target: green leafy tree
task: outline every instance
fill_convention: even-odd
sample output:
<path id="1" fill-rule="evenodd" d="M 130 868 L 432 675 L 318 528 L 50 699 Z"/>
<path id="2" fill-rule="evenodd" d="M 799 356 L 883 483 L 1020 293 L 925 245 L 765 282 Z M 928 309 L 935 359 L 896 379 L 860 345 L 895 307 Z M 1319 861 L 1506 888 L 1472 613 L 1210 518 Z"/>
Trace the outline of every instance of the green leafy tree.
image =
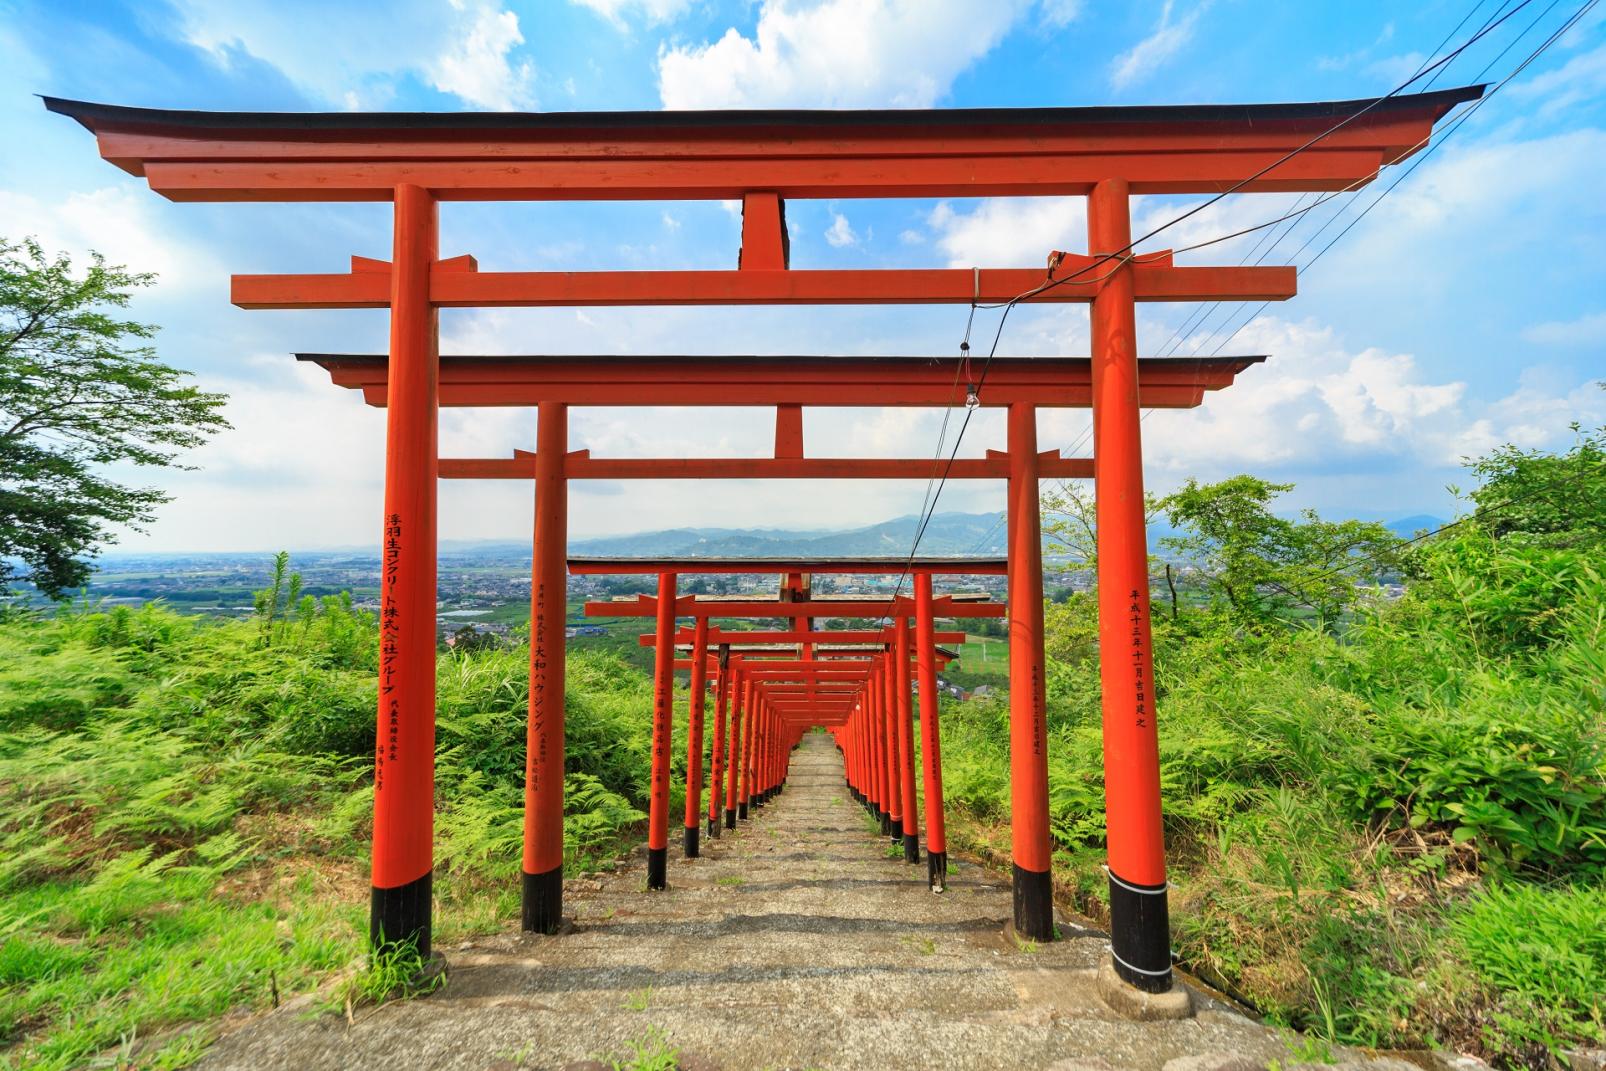
<path id="1" fill-rule="evenodd" d="M 1215 484 L 1202 484 L 1192 479 L 1160 503 L 1170 522 L 1184 534 L 1162 538 L 1161 544 L 1190 560 L 1210 597 L 1243 623 L 1263 623 L 1291 613 L 1312 614 L 1323 627 L 1331 627 L 1358 596 L 1356 584 L 1398 569 L 1400 540 L 1386 526 L 1376 522 L 1323 520 L 1313 510 L 1302 511 L 1296 520 L 1275 516 L 1270 503 L 1293 487 L 1241 474 Z"/>
<path id="2" fill-rule="evenodd" d="M 1497 539 L 1511 538 L 1536 547 L 1589 551 L 1606 547 L 1606 426 L 1586 431 L 1580 423 L 1570 425 L 1576 437 L 1573 448 L 1563 453 L 1528 452 L 1508 443 L 1469 465 L 1481 484 L 1472 494 L 1477 524 Z"/>
<path id="3" fill-rule="evenodd" d="M 23 578 L 51 598 L 86 582 L 92 558 L 120 525 L 138 529 L 168 497 L 158 489 L 128 486 L 106 476 L 104 466 L 179 467 L 176 458 L 228 425 L 220 413 L 226 397 L 191 386 L 187 373 L 160 362 L 149 342 L 157 328 L 122 316 L 135 289 L 152 284 L 155 276 L 108 264 L 96 253 L 85 272 L 75 273 L 67 255 L 49 255 L 31 238 L 18 243 L 0 240 L 0 590 Z"/>

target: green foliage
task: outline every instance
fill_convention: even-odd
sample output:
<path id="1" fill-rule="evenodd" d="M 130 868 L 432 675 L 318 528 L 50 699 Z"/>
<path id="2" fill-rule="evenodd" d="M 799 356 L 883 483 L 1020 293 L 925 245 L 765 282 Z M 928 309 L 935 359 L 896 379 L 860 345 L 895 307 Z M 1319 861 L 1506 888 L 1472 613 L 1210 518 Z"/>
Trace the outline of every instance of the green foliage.
<path id="1" fill-rule="evenodd" d="M 367 1006 L 375 1006 L 399 999 L 410 999 L 427 995 L 438 990 L 446 983 L 447 977 L 444 971 L 434 969 L 418 951 L 416 940 L 410 939 L 397 942 L 384 942 L 370 953 L 364 966 L 347 977 L 332 993 L 326 1007 L 343 1012 L 349 1018 L 354 1019 L 357 1009 Z"/>
<path id="2" fill-rule="evenodd" d="M 1606 594 L 1599 543 L 1606 488 L 1589 476 L 1602 444 L 1586 435 L 1565 461 L 1506 450 L 1472 466 L 1486 481 L 1469 520 L 1406 549 L 1378 527 L 1276 518 L 1269 510 L 1284 487 L 1244 476 L 1206 487 L 1192 483 L 1163 503 L 1183 533 L 1171 544 L 1197 563 L 1177 611 L 1153 621 L 1166 830 L 1173 888 L 1173 944 L 1189 967 L 1280 1021 L 1329 1042 L 1381 1047 L 1455 1046 L 1504 1066 L 1554 1067 L 1555 1054 L 1600 1037 L 1600 903 L 1606 881 Z M 1059 876 L 1070 882 L 1084 911 L 1104 912 L 1104 793 L 1096 596 L 1079 592 L 1045 607 L 1050 822 Z M 1006 846 L 1009 802 L 1007 697 L 942 706 L 944 780 L 957 839 Z M 1504 512 L 1499 505 L 1527 488 L 1537 504 L 1557 473 L 1570 475 L 1585 501 Z M 1409 579 L 1405 596 L 1389 601 L 1363 588 L 1383 562 Z"/>
<path id="3" fill-rule="evenodd" d="M 1399 540 L 1380 522 L 1326 521 L 1307 509 L 1297 521 L 1275 516 L 1269 508 L 1273 500 L 1293 487 L 1243 475 L 1205 486 L 1192 479 L 1160 503 L 1170 522 L 1184 531 L 1182 535 L 1163 538 L 1162 544 L 1196 565 L 1210 598 L 1242 624 L 1261 624 L 1296 610 L 1313 616 L 1319 625 L 1331 628 L 1357 598 L 1356 580 L 1375 577 L 1397 568 Z"/>
<path id="4" fill-rule="evenodd" d="M 1477 507 L 1473 517 L 1495 538 L 1549 549 L 1598 551 L 1606 544 L 1606 428 L 1586 430 L 1577 422 L 1571 426 L 1577 440 L 1566 453 L 1552 454 L 1505 445 L 1472 463 L 1469 467 L 1481 482 L 1471 496 Z"/>
<path id="5" fill-rule="evenodd" d="M 89 604 L 63 608 L 52 617 L 15 615 L 0 622 L 0 1066 L 72 1068 L 115 1048 L 127 1062 L 157 1067 L 192 1057 L 209 1037 L 204 1021 L 309 988 L 360 954 L 366 940 L 365 871 L 372 793 L 369 771 L 377 716 L 375 620 L 342 596 L 293 598 L 289 561 L 276 561 L 272 615 L 228 623 L 185 618 L 160 605 L 102 612 Z M 524 648 L 443 655 L 438 665 L 437 894 L 444 901 L 439 935 L 500 927 L 514 914 L 521 841 L 528 654 Z M 569 667 L 566 852 L 569 866 L 583 871 L 641 826 L 647 786 L 652 685 L 642 672 L 607 652 L 572 654 Z M 357 976 L 354 1003 L 385 990 L 386 969 Z"/>
<path id="6" fill-rule="evenodd" d="M 153 326 L 120 318 L 135 289 L 152 284 L 155 276 L 128 272 L 95 256 L 81 277 L 65 255 L 50 256 L 31 238 L 18 243 L 0 239 L 0 593 L 15 576 L 6 558 L 20 559 L 28 569 L 23 577 L 53 599 L 83 585 L 89 574 L 89 561 L 118 525 L 140 526 L 168 496 L 154 489 L 128 487 L 101 476 L 100 467 L 121 462 L 146 467 L 174 466 L 179 452 L 200 445 L 227 424 L 221 414 L 225 398 L 187 384 L 187 374 L 159 362 L 147 341 L 156 334 Z"/>
<path id="7" fill-rule="evenodd" d="M 1546 886 L 1509 884 L 1489 887 L 1457 908 L 1450 917 L 1449 932 L 1467 959 L 1498 994 L 1484 1033 L 1491 1045 L 1503 1054 L 1518 1055 L 1531 1048 L 1556 1052 L 1578 1038 L 1606 1042 L 1606 888 L 1595 886 Z"/>

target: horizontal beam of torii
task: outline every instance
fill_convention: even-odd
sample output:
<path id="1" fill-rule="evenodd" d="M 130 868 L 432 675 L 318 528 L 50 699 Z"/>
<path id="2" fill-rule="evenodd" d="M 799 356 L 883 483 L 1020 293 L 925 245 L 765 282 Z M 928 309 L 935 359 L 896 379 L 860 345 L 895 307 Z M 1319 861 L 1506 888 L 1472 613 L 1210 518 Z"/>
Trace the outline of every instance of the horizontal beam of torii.
<path id="1" fill-rule="evenodd" d="M 879 645 L 890 641 L 893 630 L 727 630 L 711 625 L 706 643 L 712 648 L 724 644 L 732 644 L 732 653 L 751 654 L 751 648 L 744 650 L 735 645 L 748 645 L 813 643 L 828 648 L 859 644 Z M 934 643 L 964 643 L 968 634 L 958 631 L 939 631 L 934 633 Z M 694 637 L 694 629 L 682 627 L 674 635 L 677 650 L 689 647 Z M 650 647 L 656 643 L 656 634 L 644 633 L 638 636 L 639 646 Z"/>
<path id="2" fill-rule="evenodd" d="M 817 599 L 789 602 L 745 599 L 740 601 L 709 600 L 699 596 L 683 596 L 675 599 L 674 616 L 698 618 L 877 618 L 891 616 L 911 617 L 916 611 L 914 598 L 902 597 L 893 600 L 882 597 L 867 600 Z M 585 616 L 606 617 L 656 617 L 658 602 L 656 596 L 640 595 L 632 599 L 584 603 Z M 959 601 L 951 594 L 932 599 L 932 615 L 937 618 L 1003 618 L 1006 607 L 1002 604 Z"/>
<path id="3" fill-rule="evenodd" d="M 798 407 L 942 407 L 965 404 L 969 382 L 955 374 L 954 358 L 925 355 L 887 356 L 788 355 L 784 356 L 442 355 L 439 360 L 439 396 L 441 406 L 532 406 L 551 401 L 573 406 L 777 406 L 791 419 L 801 441 Z M 985 408 L 1026 402 L 1042 407 L 1089 407 L 1092 395 L 1092 360 L 1082 356 L 998 356 L 991 361 L 976 401 Z M 1261 355 L 1196 358 L 1143 358 L 1137 361 L 1138 404 L 1145 408 L 1183 408 L 1199 405 L 1206 392 L 1230 387 L 1240 373 L 1266 359 Z M 361 391 L 368 405 L 387 405 L 390 364 L 383 354 L 298 353 L 296 359 L 323 367 L 336 385 Z M 588 451 L 566 451 L 564 474 L 570 478 L 609 478 L 593 466 L 631 464 L 623 460 L 591 458 Z M 507 474 L 528 476 L 534 469 L 534 453 L 517 451 L 518 469 Z M 923 460 L 928 475 L 933 462 Z"/>
<path id="4" fill-rule="evenodd" d="M 813 576 L 850 575 L 908 575 L 1001 576 L 1007 574 L 1008 559 L 999 557 L 963 556 L 766 556 L 737 558 L 689 555 L 676 557 L 569 556 L 567 563 L 571 575 L 653 575 L 670 572 L 680 575 L 737 575 L 770 574 Z M 733 640 L 743 634 L 729 633 Z M 717 642 L 711 633 L 709 643 Z"/>

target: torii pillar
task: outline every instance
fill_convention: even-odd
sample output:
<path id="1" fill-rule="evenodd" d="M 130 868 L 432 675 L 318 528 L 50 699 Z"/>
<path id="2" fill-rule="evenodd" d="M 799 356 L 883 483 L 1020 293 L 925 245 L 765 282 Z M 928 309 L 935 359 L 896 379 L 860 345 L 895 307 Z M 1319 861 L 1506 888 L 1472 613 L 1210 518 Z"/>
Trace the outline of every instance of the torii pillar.
<path id="1" fill-rule="evenodd" d="M 1121 265 L 1111 274 L 1092 301 L 1091 320 L 1100 665 L 1106 797 L 1108 865 L 1113 970 L 1121 980 L 1146 993 L 1167 993 L 1172 987 L 1157 735 L 1155 720 L 1133 281 L 1129 265 Z M 1093 187 L 1088 204 L 1089 249 L 1092 255 L 1124 253 L 1131 244 L 1129 187 L 1125 180 L 1105 180 Z"/>
<path id="2" fill-rule="evenodd" d="M 535 520 L 532 553 L 529 689 L 521 918 L 525 932 L 554 933 L 561 923 L 565 762 L 565 720 L 567 481 L 564 470 L 568 441 L 567 407 L 558 401 L 539 404 L 535 472 Z"/>
<path id="3" fill-rule="evenodd" d="M 401 184 L 394 191 L 393 259 L 390 280 L 390 353 L 380 605 L 380 659 L 375 776 L 370 941 L 375 950 L 411 944 L 422 957 L 431 953 L 435 723 L 438 380 L 438 313 L 430 298 L 430 271 L 437 256 L 438 214 L 434 197 L 422 187 Z"/>

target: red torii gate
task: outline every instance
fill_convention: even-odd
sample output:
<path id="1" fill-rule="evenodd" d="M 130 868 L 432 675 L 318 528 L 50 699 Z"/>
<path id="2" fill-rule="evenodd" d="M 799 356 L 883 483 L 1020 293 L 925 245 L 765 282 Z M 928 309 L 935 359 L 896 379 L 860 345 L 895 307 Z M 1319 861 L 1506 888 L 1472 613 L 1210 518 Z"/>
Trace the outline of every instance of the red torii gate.
<path id="1" fill-rule="evenodd" d="M 1101 645 L 1113 962 L 1124 981 L 1151 993 L 1171 988 L 1148 611 L 1138 407 L 1149 404 L 1136 355 L 1134 301 L 1285 300 L 1296 290 L 1292 267 L 1178 267 L 1167 252 L 1132 254 L 1130 198 L 1133 194 L 1351 190 L 1427 144 L 1437 120 L 1482 92 L 1481 86 L 1369 100 L 1286 105 L 858 111 L 531 113 L 234 113 L 139 109 L 47 98 L 44 105 L 95 132 L 103 156 L 178 201 L 390 201 L 395 205 L 392 260 L 353 257 L 350 273 L 234 277 L 233 301 L 244 308 L 391 308 L 384 402 L 388 407 L 381 611 L 382 649 L 371 928 L 375 943 L 408 939 L 429 950 L 433 798 L 437 405 L 451 404 L 436 346 L 438 308 L 547 305 L 964 304 L 1007 301 L 1053 281 L 1031 300 L 1092 303 L 1092 357 L 1083 402 L 1034 398 L 1009 402 L 1012 810 L 1021 814 L 1046 787 L 1042 667 L 1036 404 L 1091 404 L 1094 411 Z M 1040 269 L 790 270 L 784 198 L 1088 196 L 1089 253 L 1063 256 L 1048 279 Z M 606 200 L 611 199 L 741 199 L 742 246 L 736 271 L 480 272 L 472 257 L 438 257 L 437 203 L 452 200 Z M 566 530 L 566 403 L 542 400 L 534 475 L 538 497 L 532 606 L 530 812 L 562 790 L 562 661 L 547 619 L 563 599 L 562 539 Z M 1015 927 L 1027 937 L 1052 939 L 1049 837 L 1014 826 Z M 525 846 L 526 928 L 550 928 L 561 891 L 561 801 L 558 821 Z M 482 395 L 455 404 L 521 404 Z M 777 428 L 802 428 L 782 407 Z"/>
<path id="2" fill-rule="evenodd" d="M 929 874 L 934 889 L 944 887 L 947 862 L 942 807 L 936 668 L 956 656 L 937 647 L 939 640 L 962 642 L 964 633 L 936 633 L 937 616 L 1002 617 L 1005 608 L 969 592 L 933 597 L 932 577 L 939 575 L 1007 575 L 1005 559 L 860 557 L 799 560 L 775 558 L 716 559 L 570 558 L 569 570 L 576 575 L 657 575 L 658 595 L 586 603 L 586 615 L 655 617 L 659 629 L 639 639 L 656 650 L 653 779 L 648 847 L 648 888 L 666 887 L 669 706 L 673 670 L 691 670 L 685 843 L 687 856 L 697 856 L 703 714 L 702 673 L 708 671 L 710 643 L 718 645 L 718 688 L 731 681 L 747 714 L 749 750 L 770 747 L 776 734 L 799 737 L 804 726 L 847 726 L 854 715 L 876 720 L 851 740 L 885 747 L 887 769 L 899 772 L 890 794 L 863 795 L 852 767 L 844 770 L 853 793 L 879 817 L 883 832 L 902 842 L 907 862 L 919 863 L 918 820 L 914 810 L 909 661 L 918 659 L 927 826 L 937 838 L 928 842 Z M 777 599 L 677 595 L 677 579 L 682 574 L 751 574 L 778 571 L 780 583 Z M 912 578 L 913 597 L 813 597 L 812 579 L 822 575 L 894 575 Z M 715 618 L 791 618 L 794 629 L 712 632 L 709 621 Z M 740 732 L 731 734 L 730 789 L 725 816 L 728 828 L 744 817 L 753 792 L 737 792 L 735 755 Z M 812 628 L 817 618 L 890 618 L 892 627 L 843 631 Z M 677 661 L 676 617 L 688 614 L 694 618 L 689 659 Z M 758 785 L 760 802 L 785 784 L 785 757 L 766 768 L 772 780 Z M 726 660 L 743 639 L 749 644 L 790 643 L 797 647 L 747 649 L 732 668 Z M 714 748 L 716 771 L 723 740 L 723 704 L 717 707 Z M 909 617 L 916 619 L 916 646 L 910 646 Z M 1047 829 L 1046 794 L 1040 820 Z M 750 693 L 740 691 L 743 679 L 754 686 Z"/>

